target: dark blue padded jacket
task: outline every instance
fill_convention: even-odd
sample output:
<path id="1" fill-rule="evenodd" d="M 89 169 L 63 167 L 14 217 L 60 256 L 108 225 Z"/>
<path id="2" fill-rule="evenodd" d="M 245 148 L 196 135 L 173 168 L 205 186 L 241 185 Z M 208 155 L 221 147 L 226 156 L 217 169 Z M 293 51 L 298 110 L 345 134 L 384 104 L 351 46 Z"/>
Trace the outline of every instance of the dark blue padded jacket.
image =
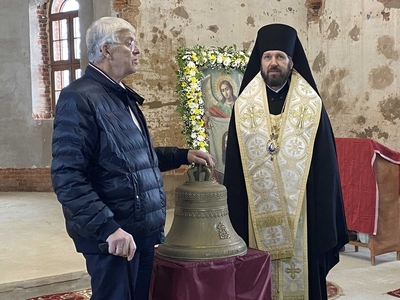
<path id="1" fill-rule="evenodd" d="M 67 232 L 74 242 L 78 252 L 89 253 L 99 253 L 98 244 L 103 242 L 119 227 L 132 234 L 138 248 L 143 244 L 157 244 L 164 242 L 164 228 L 166 213 L 166 201 L 161 172 L 177 168 L 184 164 L 188 164 L 187 157 L 188 150 L 174 147 L 153 147 L 143 114 L 137 107 L 137 103 L 142 104 L 144 99 L 128 87 L 122 87 L 93 65 L 89 65 L 82 77 L 63 89 L 57 103 L 52 146 L 53 159 L 51 167 L 52 185 L 65 215 Z M 131 110 L 143 125 L 141 132 L 133 121 Z"/>

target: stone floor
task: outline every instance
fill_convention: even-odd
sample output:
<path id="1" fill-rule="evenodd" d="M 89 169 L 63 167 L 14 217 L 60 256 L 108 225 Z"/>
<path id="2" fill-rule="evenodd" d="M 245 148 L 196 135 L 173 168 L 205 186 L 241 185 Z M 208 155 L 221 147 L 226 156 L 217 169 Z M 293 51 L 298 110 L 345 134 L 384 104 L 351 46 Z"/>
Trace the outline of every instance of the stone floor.
<path id="1" fill-rule="evenodd" d="M 83 289 L 89 287 L 89 278 L 85 270 L 84 260 L 81 255 L 76 253 L 72 242 L 66 233 L 60 205 L 53 193 L 0 193 L 0 300 L 24 300 L 31 297 L 52 293 Z M 344 295 L 339 299 L 359 300 L 396 299 L 384 293 L 400 287 L 400 261 L 396 261 L 396 253 L 389 253 L 376 257 L 376 266 L 371 266 L 368 249 L 362 247 L 357 254 L 353 246 L 347 245 L 346 251 L 341 253 L 341 262 L 331 270 L 328 279 L 336 283 L 343 289 Z M 167 232 L 170 227 L 173 217 L 173 211 L 167 211 Z"/>
<path id="2" fill-rule="evenodd" d="M 76 253 L 73 242 L 68 236 L 65 230 L 61 207 L 53 193 L 0 193 L 0 300 L 24 300 L 31 297 L 52 293 L 83 289 L 90 286 L 90 279 L 85 270 L 85 263 L 82 255 Z M 173 211 L 168 211 L 166 230 L 171 226 Z"/>

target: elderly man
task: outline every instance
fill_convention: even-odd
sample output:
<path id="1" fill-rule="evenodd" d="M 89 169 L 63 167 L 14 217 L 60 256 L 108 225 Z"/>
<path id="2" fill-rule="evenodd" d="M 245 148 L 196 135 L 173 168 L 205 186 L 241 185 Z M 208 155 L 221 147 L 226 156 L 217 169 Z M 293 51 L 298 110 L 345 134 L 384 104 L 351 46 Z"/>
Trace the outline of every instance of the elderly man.
<path id="1" fill-rule="evenodd" d="M 270 252 L 272 260 L 273 299 L 301 299 L 320 300 L 327 299 L 326 276 L 331 268 L 339 261 L 338 251 L 348 242 L 334 138 L 329 119 L 323 105 L 296 30 L 289 26 L 281 24 L 272 24 L 261 28 L 249 61 L 230 122 L 227 146 L 224 184 L 228 191 L 228 206 L 232 224 L 237 233 L 252 247 Z"/>
<path id="2" fill-rule="evenodd" d="M 77 251 L 83 254 L 86 260 L 87 271 L 91 277 L 92 300 L 124 300 L 128 299 L 147 300 L 155 245 L 164 242 L 164 228 L 166 213 L 166 205 L 161 172 L 179 167 L 183 164 L 196 163 L 213 165 L 210 155 L 202 151 L 180 149 L 173 147 L 153 148 L 151 139 L 144 116 L 138 107 L 145 100 L 121 81 L 123 77 L 137 72 L 140 52 L 134 29 L 129 23 L 119 18 L 107 17 L 95 21 L 87 31 L 86 38 L 88 52 L 89 64 L 83 76 L 62 90 L 57 104 L 52 147 L 53 158 L 51 172 L 54 190 L 63 209 L 68 233 L 73 240 Z M 99 244 L 109 243 L 104 254 L 100 249 Z"/>

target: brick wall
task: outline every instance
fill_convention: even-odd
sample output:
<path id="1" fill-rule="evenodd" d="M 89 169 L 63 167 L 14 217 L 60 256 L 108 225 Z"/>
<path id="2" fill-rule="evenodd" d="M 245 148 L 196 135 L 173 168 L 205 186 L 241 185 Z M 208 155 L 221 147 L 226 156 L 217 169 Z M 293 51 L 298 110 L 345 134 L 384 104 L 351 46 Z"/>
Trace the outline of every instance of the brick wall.
<path id="1" fill-rule="evenodd" d="M 41 57 L 39 57 L 40 63 L 38 64 L 39 86 L 38 85 L 39 92 L 39 96 L 37 105 L 39 109 L 38 113 L 32 116 L 36 119 L 43 119 L 52 117 L 52 108 L 51 95 L 50 88 L 51 90 L 50 75 L 50 54 L 49 43 L 48 28 L 49 26 L 48 21 L 49 9 L 48 5 L 49 0 L 46 0 L 42 5 L 38 5 L 36 10 L 39 27 L 38 37 L 39 37 L 38 43 L 37 47 L 39 47 L 41 51 Z"/>
<path id="2" fill-rule="evenodd" d="M 49 168 L 33 168 L 29 169 L 23 168 L 18 169 L 12 168 L 0 168 L 0 192 L 14 192 L 18 191 L 29 192 L 51 192 L 53 191 L 51 183 L 50 170 Z M 181 168 L 171 171 L 163 173 L 164 187 L 167 197 L 167 208 L 173 207 L 175 198 L 175 188 L 185 182 L 188 178 L 186 173 L 187 171 L 187 166 L 182 166 Z"/>
<path id="3" fill-rule="evenodd" d="M 0 192 L 22 191 L 25 192 L 53 192 L 51 183 L 50 170 L 49 168 L 32 168 L 28 169 L 24 168 L 19 169 L 11 168 L 4 168 L 0 170 Z"/>

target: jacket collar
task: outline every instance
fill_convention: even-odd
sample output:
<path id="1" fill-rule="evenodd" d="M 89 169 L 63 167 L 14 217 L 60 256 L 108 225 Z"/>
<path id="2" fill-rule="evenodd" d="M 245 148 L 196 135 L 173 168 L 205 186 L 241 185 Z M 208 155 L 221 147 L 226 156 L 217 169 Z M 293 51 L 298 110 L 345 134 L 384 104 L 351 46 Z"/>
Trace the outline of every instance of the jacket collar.
<path id="1" fill-rule="evenodd" d="M 113 90 L 118 93 L 127 93 L 129 97 L 129 99 L 132 99 L 139 104 L 142 105 L 144 101 L 144 98 L 142 97 L 129 87 L 123 83 L 122 83 L 124 87 L 123 87 L 109 76 L 103 71 L 102 70 L 91 63 L 89 63 L 85 71 L 85 75 L 91 77 L 95 80 L 102 84 L 105 87 L 109 89 Z"/>

